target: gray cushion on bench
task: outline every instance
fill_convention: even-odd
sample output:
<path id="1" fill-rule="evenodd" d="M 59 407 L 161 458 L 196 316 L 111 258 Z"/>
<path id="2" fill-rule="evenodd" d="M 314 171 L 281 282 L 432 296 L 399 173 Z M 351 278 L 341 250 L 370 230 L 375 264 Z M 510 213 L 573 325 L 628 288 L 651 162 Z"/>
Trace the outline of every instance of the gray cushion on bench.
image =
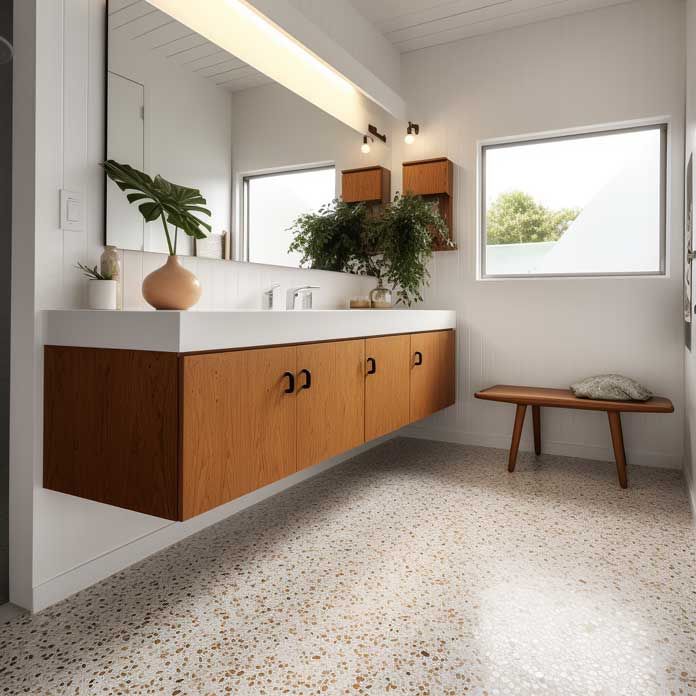
<path id="1" fill-rule="evenodd" d="M 652 397 L 652 393 L 643 386 L 634 380 L 618 374 L 609 374 L 585 378 L 569 387 L 576 397 L 599 400 L 631 401 L 629 400 L 646 401 Z"/>

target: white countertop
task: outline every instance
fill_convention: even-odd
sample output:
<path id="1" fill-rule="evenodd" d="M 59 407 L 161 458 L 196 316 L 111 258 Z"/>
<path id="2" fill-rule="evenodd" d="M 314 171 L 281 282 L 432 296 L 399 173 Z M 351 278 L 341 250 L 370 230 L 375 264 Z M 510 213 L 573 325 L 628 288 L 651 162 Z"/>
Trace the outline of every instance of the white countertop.
<path id="1" fill-rule="evenodd" d="M 107 311 L 85 310 L 44 310 L 44 345 L 52 345 L 141 350 L 181 353 L 309 342 L 370 336 L 419 332 L 455 328 L 457 315 L 451 310 L 325 310 L 279 311 L 244 310 L 218 311 Z"/>

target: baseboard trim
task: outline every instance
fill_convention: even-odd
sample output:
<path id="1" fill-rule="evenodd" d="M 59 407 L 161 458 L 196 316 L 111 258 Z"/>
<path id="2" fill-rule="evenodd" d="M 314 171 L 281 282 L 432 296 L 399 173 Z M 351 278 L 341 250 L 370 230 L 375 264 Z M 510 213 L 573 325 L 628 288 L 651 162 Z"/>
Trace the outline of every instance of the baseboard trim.
<path id="1" fill-rule="evenodd" d="M 0 604 L 0 625 L 7 623 L 27 613 L 28 612 L 24 609 L 11 603 L 7 603 L 3 604 Z"/>
<path id="2" fill-rule="evenodd" d="M 510 434 L 477 433 L 430 426 L 410 426 L 399 432 L 403 436 L 477 446 L 505 449 L 510 448 Z M 602 461 L 614 461 L 612 448 L 588 444 L 547 440 L 543 440 L 543 453 Z M 629 465 L 648 466 L 658 468 L 682 470 L 682 458 L 668 453 L 626 448 L 626 454 Z M 533 440 L 524 436 L 520 444 L 520 451 L 534 451 Z"/>
<path id="3" fill-rule="evenodd" d="M 33 588 L 31 610 L 35 613 L 47 608 L 80 591 L 85 589 L 174 544 L 257 503 L 290 488 L 397 436 L 393 433 L 360 446 L 341 455 L 304 470 L 236 500 L 182 523 L 171 523 L 133 541 L 67 571 L 38 585 Z"/>

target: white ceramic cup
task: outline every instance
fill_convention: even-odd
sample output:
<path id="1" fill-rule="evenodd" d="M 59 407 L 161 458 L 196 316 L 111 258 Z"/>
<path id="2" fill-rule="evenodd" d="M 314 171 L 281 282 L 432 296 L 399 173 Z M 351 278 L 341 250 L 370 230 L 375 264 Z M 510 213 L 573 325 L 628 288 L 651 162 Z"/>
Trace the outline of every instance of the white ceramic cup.
<path id="1" fill-rule="evenodd" d="M 101 280 L 91 279 L 87 281 L 87 301 L 89 309 L 102 310 L 116 310 L 117 306 L 117 280 Z"/>

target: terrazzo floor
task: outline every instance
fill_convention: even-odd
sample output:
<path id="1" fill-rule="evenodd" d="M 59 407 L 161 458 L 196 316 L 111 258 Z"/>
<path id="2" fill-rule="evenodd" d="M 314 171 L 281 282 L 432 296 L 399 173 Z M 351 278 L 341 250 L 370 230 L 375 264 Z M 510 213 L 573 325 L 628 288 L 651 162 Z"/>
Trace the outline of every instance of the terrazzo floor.
<path id="1" fill-rule="evenodd" d="M 516 474 L 507 474 L 504 451 L 400 438 L 385 444 L 204 531 L 33 617 L 24 616 L 0 627 L 0 694 L 369 694 L 626 696 L 696 694 L 696 536 L 681 473 L 633 467 L 628 491 L 618 489 L 613 465 L 558 457 L 520 455 Z"/>

